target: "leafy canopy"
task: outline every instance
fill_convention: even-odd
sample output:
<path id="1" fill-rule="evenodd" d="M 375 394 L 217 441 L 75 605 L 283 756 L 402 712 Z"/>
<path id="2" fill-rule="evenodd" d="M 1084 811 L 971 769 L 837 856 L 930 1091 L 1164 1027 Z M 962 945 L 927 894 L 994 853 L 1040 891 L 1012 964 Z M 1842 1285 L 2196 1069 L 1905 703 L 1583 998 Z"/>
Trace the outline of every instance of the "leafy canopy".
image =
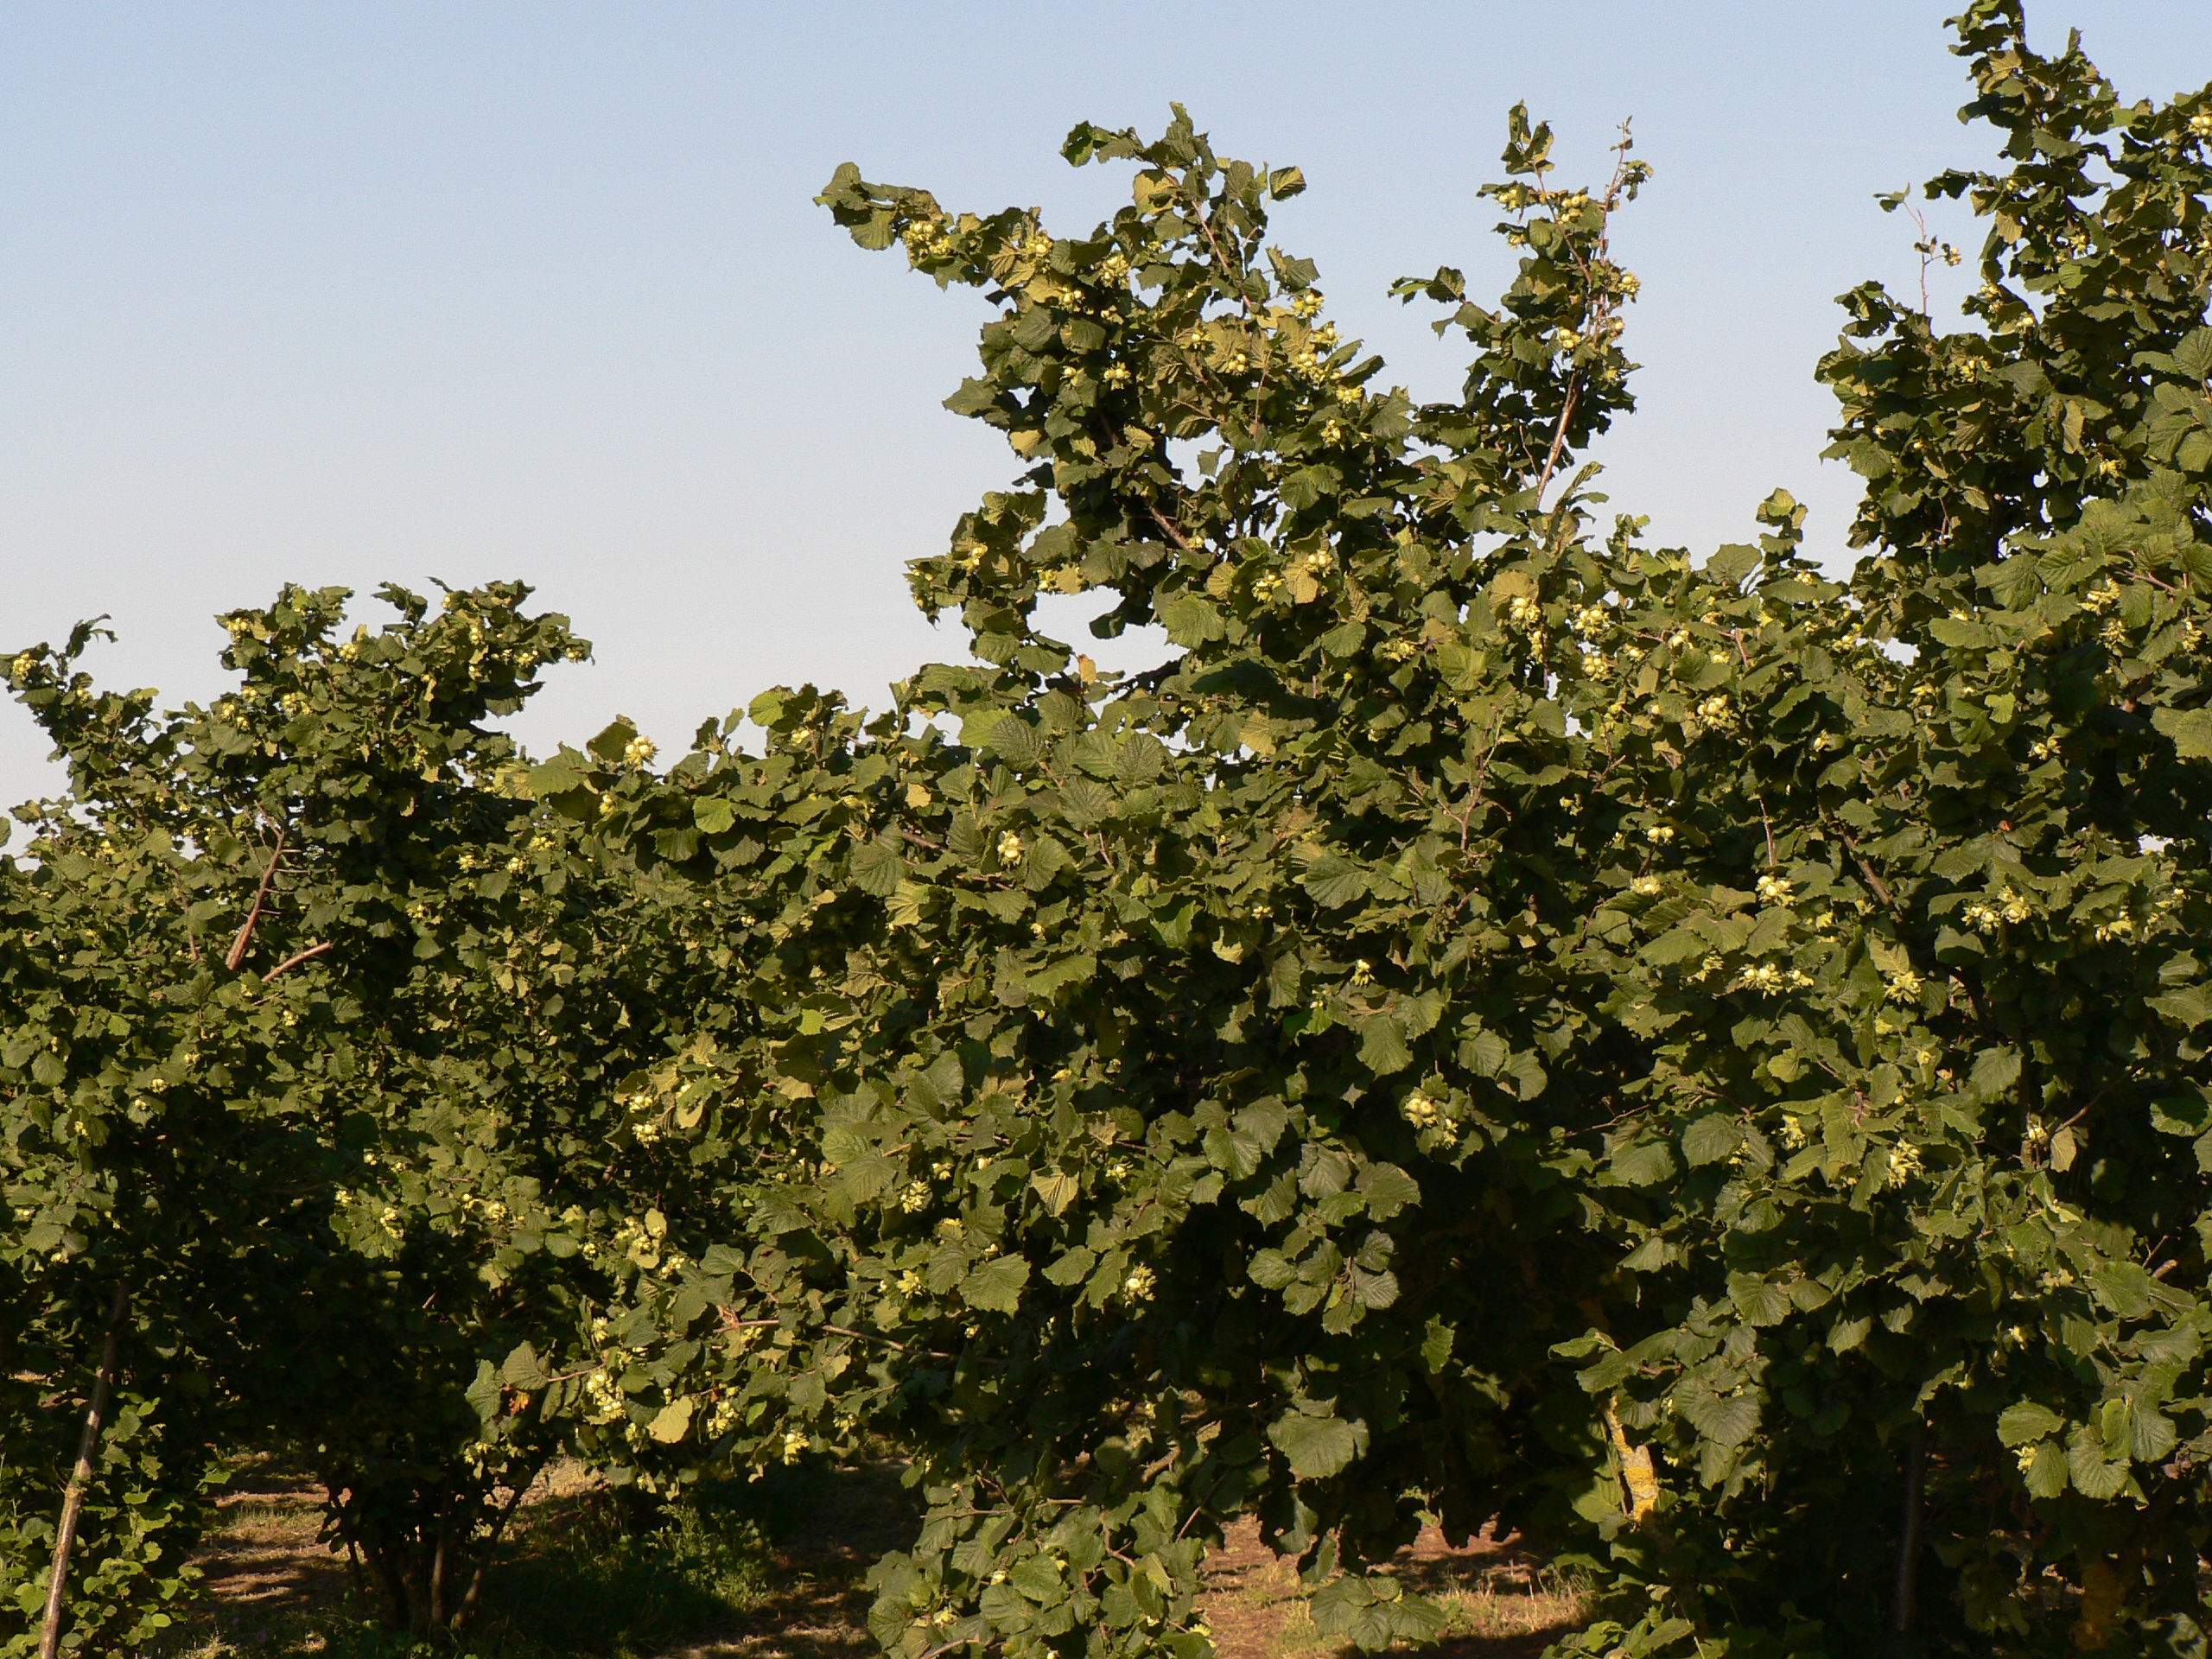
<path id="1" fill-rule="evenodd" d="M 1418 404 L 1330 322 L 1314 267 L 1269 241 L 1268 215 L 1303 176 L 1221 157 L 1180 111 L 1159 139 L 1077 126 L 1067 159 L 1128 168 L 1130 204 L 1083 238 L 838 171 L 821 200 L 857 240 L 995 306 L 954 409 L 1006 433 L 1016 472 L 909 574 L 918 603 L 964 627 L 970 660 L 924 667 L 873 717 L 810 688 L 756 698 L 757 754 L 714 724 L 664 772 L 626 724 L 527 770 L 483 726 L 569 639 L 501 589 L 409 613 L 388 701 L 437 716 L 365 744 L 311 699 L 337 647 L 277 610 L 250 619 L 238 664 L 282 712 L 166 727 L 34 652 L 15 676 L 76 762 L 81 817 L 51 817 L 10 899 L 58 915 L 67 852 L 124 823 L 228 925 L 248 899 L 251 829 L 318 848 L 288 918 L 331 950 L 276 981 L 213 975 L 155 1119 L 214 1088 L 293 1137 L 299 1229 L 331 1271 L 457 1287 L 434 1330 L 409 1327 L 413 1465 L 380 1514 L 475 1516 L 556 1442 L 662 1493 L 710 1471 L 892 1441 L 930 1503 L 915 1545 L 879 1564 L 872 1628 L 890 1652 L 1198 1656 L 1201 1552 L 1243 1514 L 1307 1573 L 1321 1630 L 1373 1649 L 1435 1635 L 1441 1615 L 1386 1570 L 1427 1516 L 1459 1538 L 1494 1517 L 1592 1576 L 1597 1615 L 1557 1653 L 1844 1656 L 1901 1636 L 1937 1652 L 2202 1652 L 2212 1128 L 2205 621 L 2212 458 L 2212 93 L 2124 106 L 2079 50 L 2032 54 L 2017 4 L 1980 0 L 1954 22 L 2003 170 L 1938 175 L 1989 227 L 1963 328 L 1868 284 L 1820 373 L 1842 402 L 1835 450 L 1868 479 L 1847 579 L 1804 556 L 1802 508 L 1777 491 L 1751 542 L 1694 562 L 1601 515 L 1586 446 L 1631 406 L 1621 327 L 1637 289 L 1608 233 L 1646 175 L 1625 139 L 1603 185 L 1564 187 L 1543 125 L 1515 111 L 1497 201 L 1520 270 L 1494 308 L 1449 268 L 1395 285 L 1472 353 L 1459 398 Z M 27 989 L 5 1078 L 41 1169 L 130 1172 L 50 1135 L 74 1083 Z M 41 1197 L 39 1277 L 92 1307 L 84 1267 L 184 1259 L 159 1235 Z M 1100 635 L 1158 624 L 1174 650 L 1156 671 L 1117 677 L 1037 627 L 1042 594 L 1096 594 Z M 94 895 L 103 963 L 175 928 Z M 202 1230 L 226 1241 L 272 1211 L 245 1179 Z M 469 1421 L 442 1415 L 469 1363 Z"/>

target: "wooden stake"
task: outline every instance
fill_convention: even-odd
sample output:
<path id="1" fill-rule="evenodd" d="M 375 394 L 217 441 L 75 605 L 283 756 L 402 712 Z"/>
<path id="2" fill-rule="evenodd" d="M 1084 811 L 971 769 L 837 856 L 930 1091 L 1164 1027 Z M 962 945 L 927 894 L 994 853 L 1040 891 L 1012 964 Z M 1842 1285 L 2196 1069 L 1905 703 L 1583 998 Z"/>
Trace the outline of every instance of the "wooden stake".
<path id="1" fill-rule="evenodd" d="M 117 1362 L 121 1327 L 127 1312 L 128 1288 L 118 1285 L 77 1459 L 66 1491 L 54 1548 L 52 1572 L 39 1649 L 39 1659 L 56 1659 L 60 1642 L 67 1570 L 86 1494 L 93 1476 L 92 1460 L 110 1396 Z"/>

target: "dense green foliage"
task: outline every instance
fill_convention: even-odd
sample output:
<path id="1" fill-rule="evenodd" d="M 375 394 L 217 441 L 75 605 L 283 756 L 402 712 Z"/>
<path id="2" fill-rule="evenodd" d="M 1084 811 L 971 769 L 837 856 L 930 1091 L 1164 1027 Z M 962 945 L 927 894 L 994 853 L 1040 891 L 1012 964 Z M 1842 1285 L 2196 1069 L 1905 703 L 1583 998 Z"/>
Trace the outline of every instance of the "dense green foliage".
<path id="1" fill-rule="evenodd" d="M 648 1491 L 888 1436 L 931 1506 L 917 1541 L 879 1567 L 874 1629 L 891 1652 L 1198 1656 L 1200 1553 L 1245 1512 L 1311 1574 L 1321 1628 L 1375 1647 L 1438 1628 L 1381 1566 L 1429 1515 L 1456 1536 L 1497 1516 L 1599 1579 L 1603 1617 L 1563 1653 L 2203 1652 L 2212 1179 L 2212 690 L 2203 641 L 2212 574 L 2212 93 L 2124 106 L 2077 50 L 2037 57 L 2010 0 L 1980 0 L 1955 25 L 2005 170 L 1936 179 L 1989 224 L 1962 331 L 1870 284 L 1821 373 L 1843 402 L 1836 449 L 1869 480 L 1847 579 L 1802 556 L 1801 509 L 1777 491 L 1758 542 L 1693 560 L 1599 519 L 1586 446 L 1631 406 L 1610 223 L 1645 176 L 1626 146 L 1602 188 L 1558 185 L 1547 130 L 1516 111 L 1497 200 L 1521 269 L 1493 310 L 1450 268 L 1397 285 L 1475 353 L 1459 400 L 1417 405 L 1327 321 L 1313 267 L 1268 243 L 1267 212 L 1303 178 L 1219 157 L 1181 114 L 1158 141 L 1078 126 L 1067 157 L 1133 168 L 1132 205 L 1077 238 L 838 171 L 823 200 L 856 239 L 998 306 L 954 410 L 1004 430 L 1023 470 L 911 570 L 917 601 L 964 625 L 973 659 L 923 669 L 873 718 L 812 690 L 757 698 L 758 754 L 714 725 L 664 773 L 626 725 L 528 770 L 486 726 L 575 641 L 499 588 L 335 644 L 340 595 L 297 594 L 231 620 L 238 695 L 172 718 L 92 688 L 67 652 L 18 657 L 12 680 L 73 761 L 73 791 L 6 880 L 6 1273 L 39 1389 L 83 1373 L 109 1286 L 132 1291 L 130 1389 L 179 1446 L 87 1560 L 152 1563 L 132 1516 L 176 1517 L 218 1433 L 278 1433 L 312 1451 L 402 1623 L 443 1633 L 512 1495 L 557 1445 Z M 1109 677 L 1033 625 L 1044 593 L 1099 594 L 1103 635 L 1157 623 L 1173 652 L 1153 673 Z M 0 1516 L 28 1552 L 53 1486 L 9 1469 Z"/>
<path id="2" fill-rule="evenodd" d="M 622 959 L 607 884 L 569 880 L 559 847 L 538 831 L 508 743 L 479 724 L 512 708 L 543 660 L 583 652 L 555 620 L 523 617 L 517 589 L 452 595 L 442 616 L 396 590 L 397 625 L 337 641 L 342 594 L 288 591 L 271 609 L 226 616 L 239 688 L 209 709 L 156 717 L 147 696 L 102 695 L 73 665 L 89 637 L 13 659 L 15 685 L 71 762 L 69 808 L 37 817 L 36 864 L 9 872 L 9 895 L 30 920 L 10 941 L 8 1302 L 36 1353 L 18 1362 L 48 1386 L 90 1368 L 114 1286 L 129 1295 L 125 1370 L 145 1420 L 182 1433 L 166 1524 L 189 1526 L 189 1494 L 226 1433 L 296 1445 L 337 1496 L 332 1522 L 403 1622 L 428 1631 L 457 1613 L 504 1506 L 552 1444 L 524 1424 L 486 1434 L 468 1394 L 480 1354 L 577 1321 L 583 1202 L 605 1201 L 588 1134 L 632 1016 L 601 985 Z M 41 1470 L 8 1556 L 25 1613 L 35 1611 L 53 1484 Z"/>

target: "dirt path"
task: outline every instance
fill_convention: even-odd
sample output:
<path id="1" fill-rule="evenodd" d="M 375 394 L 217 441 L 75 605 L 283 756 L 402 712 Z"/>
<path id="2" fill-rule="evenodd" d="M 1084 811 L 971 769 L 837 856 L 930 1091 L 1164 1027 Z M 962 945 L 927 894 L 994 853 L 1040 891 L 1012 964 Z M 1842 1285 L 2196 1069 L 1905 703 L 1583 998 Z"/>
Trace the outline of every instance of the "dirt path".
<path id="1" fill-rule="evenodd" d="M 766 1554 L 739 1611 L 726 1608 L 684 1638 L 639 1646 L 620 1635 L 623 1609 L 592 1605 L 593 1598 L 633 1592 L 577 1583 L 560 1569 L 575 1560 L 576 1529 L 598 1489 L 574 1473 L 531 1495 L 505 1583 L 504 1629 L 479 1642 L 484 1659 L 547 1659 L 569 1652 L 649 1659 L 870 1659 L 878 1650 L 864 1626 L 869 1596 L 861 1583 L 870 1563 L 911 1533 L 911 1500 L 887 1470 L 815 1471 L 765 1484 L 758 1498 Z M 207 1593 L 161 1649 L 174 1659 L 282 1659 L 285 1655 L 326 1654 L 335 1659 L 396 1659 L 404 1650 L 375 1638 L 350 1596 L 345 1561 L 320 1545 L 319 1488 L 264 1469 L 243 1469 L 221 1502 L 222 1522 L 200 1554 Z M 1454 1551 L 1431 1529 L 1395 1563 L 1407 1586 L 1439 1599 L 1451 1623 L 1439 1659 L 1533 1659 L 1549 1639 L 1573 1627 L 1579 1603 L 1572 1587 L 1510 1546 L 1484 1535 Z M 1351 1651 L 1319 1636 L 1294 1568 L 1268 1552 L 1248 1521 L 1210 1557 L 1205 1615 L 1223 1659 L 1328 1659 Z"/>
<path id="2" fill-rule="evenodd" d="M 1521 1659 L 1539 1654 L 1549 1640 L 1573 1628 L 1579 1601 L 1572 1588 L 1513 1548 L 1484 1534 L 1461 1549 L 1452 1549 L 1433 1527 L 1394 1560 L 1393 1567 L 1408 1587 L 1440 1600 L 1449 1621 L 1447 1637 L 1427 1651 L 1443 1659 Z M 1209 1556 L 1206 1619 L 1223 1659 L 1316 1659 L 1357 1651 L 1324 1639 L 1315 1627 L 1294 1567 L 1271 1554 L 1261 1542 L 1256 1523 L 1247 1521 L 1231 1529 L 1224 1546 Z"/>

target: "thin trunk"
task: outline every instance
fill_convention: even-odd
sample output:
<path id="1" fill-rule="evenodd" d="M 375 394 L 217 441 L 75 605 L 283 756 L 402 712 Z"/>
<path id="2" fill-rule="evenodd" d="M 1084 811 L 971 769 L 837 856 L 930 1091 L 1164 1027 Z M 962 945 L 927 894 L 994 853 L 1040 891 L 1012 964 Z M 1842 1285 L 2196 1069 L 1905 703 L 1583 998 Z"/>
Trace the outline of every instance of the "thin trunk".
<path id="1" fill-rule="evenodd" d="M 369 1595 L 369 1581 L 357 1532 L 344 1500 L 338 1496 L 339 1488 L 326 1477 L 324 1483 L 339 1534 L 346 1547 L 351 1587 L 357 1599 L 366 1602 Z"/>
<path id="2" fill-rule="evenodd" d="M 385 1551 L 372 1545 L 364 1551 L 372 1576 L 379 1586 L 385 1602 L 385 1622 L 388 1629 L 397 1630 L 410 1628 L 411 1624 L 409 1598 L 404 1575 L 393 1563 Z"/>
<path id="3" fill-rule="evenodd" d="M 430 1573 L 430 1540 L 420 1530 L 419 1522 L 406 1560 L 404 1580 L 409 1603 L 410 1632 L 420 1641 L 430 1641 L 434 1629 L 430 1616 L 429 1586 Z"/>
<path id="4" fill-rule="evenodd" d="M 450 1503 L 441 1505 L 436 1527 L 435 1553 L 430 1573 L 429 1607 L 431 1623 L 435 1631 L 443 1632 L 447 1627 L 445 1589 L 450 1528 Z"/>
<path id="5" fill-rule="evenodd" d="M 505 1529 L 529 1487 L 534 1484 L 538 1469 L 534 1466 L 520 1484 L 512 1490 L 510 1497 L 495 1518 L 494 1523 L 478 1553 L 468 1586 L 454 1616 L 453 1627 L 457 1632 L 472 1616 L 477 1605 L 483 1582 Z"/>
<path id="6" fill-rule="evenodd" d="M 1910 1633 L 1916 1626 L 1917 1575 L 1926 1455 L 1924 1423 L 1916 1421 L 1911 1427 L 1907 1446 L 1904 1491 L 1890 1629 L 1896 1634 Z"/>
<path id="7" fill-rule="evenodd" d="M 96 1374 L 78 1457 L 67 1487 L 53 1559 L 51 1579 L 41 1630 L 38 1659 L 55 1659 L 60 1645 L 66 1596 L 67 1572 L 85 1497 L 93 1475 L 92 1462 L 112 1385 L 122 1325 L 128 1310 L 128 1287 L 118 1285 Z"/>

